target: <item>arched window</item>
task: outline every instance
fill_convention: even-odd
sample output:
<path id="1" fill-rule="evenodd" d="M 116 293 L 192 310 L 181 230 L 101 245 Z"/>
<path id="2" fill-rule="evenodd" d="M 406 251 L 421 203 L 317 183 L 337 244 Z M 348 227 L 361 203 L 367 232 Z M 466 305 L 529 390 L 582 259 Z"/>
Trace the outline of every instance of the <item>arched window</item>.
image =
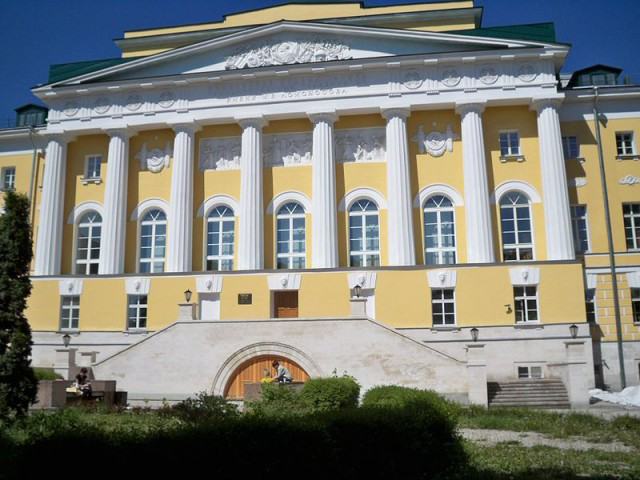
<path id="1" fill-rule="evenodd" d="M 227 270 L 233 270 L 234 238 L 234 213 L 228 206 L 220 206 L 211 210 L 208 216 L 207 221 L 206 260 L 206 270 L 210 271 Z"/>
<path id="2" fill-rule="evenodd" d="M 139 269 L 140 273 L 152 273 L 164 271 L 166 241 L 166 232 L 167 222 L 165 213 L 159 209 L 152 209 L 144 215 L 141 222 L 140 237 L 140 252 Z"/>
<path id="3" fill-rule="evenodd" d="M 505 194 L 500 200 L 500 211 L 503 249 L 503 261 L 533 260 L 533 244 L 531 220 L 531 212 L 529 200 L 522 192 L 512 191 Z"/>
<path id="4" fill-rule="evenodd" d="M 305 212 L 302 206 L 297 203 L 291 202 L 286 204 L 279 209 L 276 217 L 277 231 L 277 248 L 276 263 L 278 269 L 298 269 L 305 268 Z"/>
<path id="5" fill-rule="evenodd" d="M 379 231 L 379 226 L 378 209 L 375 203 L 366 199 L 355 202 L 349 210 L 349 242 L 350 266 L 354 267 L 371 266 L 379 266 L 380 262 Z"/>
<path id="6" fill-rule="evenodd" d="M 75 269 L 77 274 L 98 274 L 100 250 L 102 218 L 100 214 L 94 211 L 89 211 L 80 218 L 77 228 L 76 267 Z"/>
<path id="7" fill-rule="evenodd" d="M 425 264 L 456 264 L 456 259 L 454 215 L 454 208 L 452 203 L 447 197 L 440 195 L 434 195 L 427 199 L 424 206 L 424 234 Z"/>

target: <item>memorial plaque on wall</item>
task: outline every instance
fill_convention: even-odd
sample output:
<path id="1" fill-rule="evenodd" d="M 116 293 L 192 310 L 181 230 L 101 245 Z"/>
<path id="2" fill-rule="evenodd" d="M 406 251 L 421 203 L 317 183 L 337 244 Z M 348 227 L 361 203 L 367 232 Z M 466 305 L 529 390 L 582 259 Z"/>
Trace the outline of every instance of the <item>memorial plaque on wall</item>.
<path id="1" fill-rule="evenodd" d="M 238 294 L 238 304 L 241 305 L 248 305 L 252 304 L 252 294 L 250 293 L 242 293 Z"/>

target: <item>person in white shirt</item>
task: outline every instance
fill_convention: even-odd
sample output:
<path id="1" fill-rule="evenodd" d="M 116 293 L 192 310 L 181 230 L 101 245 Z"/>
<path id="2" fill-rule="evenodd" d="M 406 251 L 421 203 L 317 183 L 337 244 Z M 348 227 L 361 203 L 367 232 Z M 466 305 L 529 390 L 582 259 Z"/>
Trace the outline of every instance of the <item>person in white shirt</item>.
<path id="1" fill-rule="evenodd" d="M 292 382 L 292 376 L 290 372 L 283 366 L 282 367 L 276 359 L 272 363 L 273 368 L 276 370 L 276 373 L 274 381 L 281 383 L 288 383 Z"/>

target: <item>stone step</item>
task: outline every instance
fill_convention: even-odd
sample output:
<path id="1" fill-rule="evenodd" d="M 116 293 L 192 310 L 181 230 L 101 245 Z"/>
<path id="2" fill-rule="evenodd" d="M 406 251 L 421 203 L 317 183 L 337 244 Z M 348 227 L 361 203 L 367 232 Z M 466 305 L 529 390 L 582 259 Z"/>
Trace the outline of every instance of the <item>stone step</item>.
<path id="1" fill-rule="evenodd" d="M 489 406 L 494 407 L 522 407 L 545 408 L 570 408 L 570 404 L 566 390 L 562 382 L 558 380 L 542 379 L 530 379 L 504 382 L 488 382 L 488 388 Z"/>
<path id="2" fill-rule="evenodd" d="M 509 400 L 512 399 L 516 400 L 523 399 L 531 399 L 535 398 L 546 399 L 568 399 L 567 393 L 559 393 L 551 395 L 543 394 L 521 395 L 494 395 L 492 400 L 503 399 Z"/>

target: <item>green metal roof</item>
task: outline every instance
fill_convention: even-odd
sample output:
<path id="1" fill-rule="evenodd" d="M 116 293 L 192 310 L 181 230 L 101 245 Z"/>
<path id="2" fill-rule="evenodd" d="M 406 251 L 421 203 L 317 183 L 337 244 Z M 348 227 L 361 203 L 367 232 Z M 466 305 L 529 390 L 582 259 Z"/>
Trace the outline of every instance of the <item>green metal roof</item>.
<path id="1" fill-rule="evenodd" d="M 487 37 L 535 41 L 551 43 L 556 43 L 555 28 L 553 23 L 541 23 L 537 24 L 520 25 L 493 27 L 454 31 L 448 32 L 462 35 L 477 36 L 483 36 Z"/>
<path id="2" fill-rule="evenodd" d="M 49 69 L 49 74 L 48 83 L 54 83 L 78 76 L 127 62 L 135 59 L 137 57 L 132 57 L 128 58 L 117 58 L 89 61 L 51 65 Z"/>

